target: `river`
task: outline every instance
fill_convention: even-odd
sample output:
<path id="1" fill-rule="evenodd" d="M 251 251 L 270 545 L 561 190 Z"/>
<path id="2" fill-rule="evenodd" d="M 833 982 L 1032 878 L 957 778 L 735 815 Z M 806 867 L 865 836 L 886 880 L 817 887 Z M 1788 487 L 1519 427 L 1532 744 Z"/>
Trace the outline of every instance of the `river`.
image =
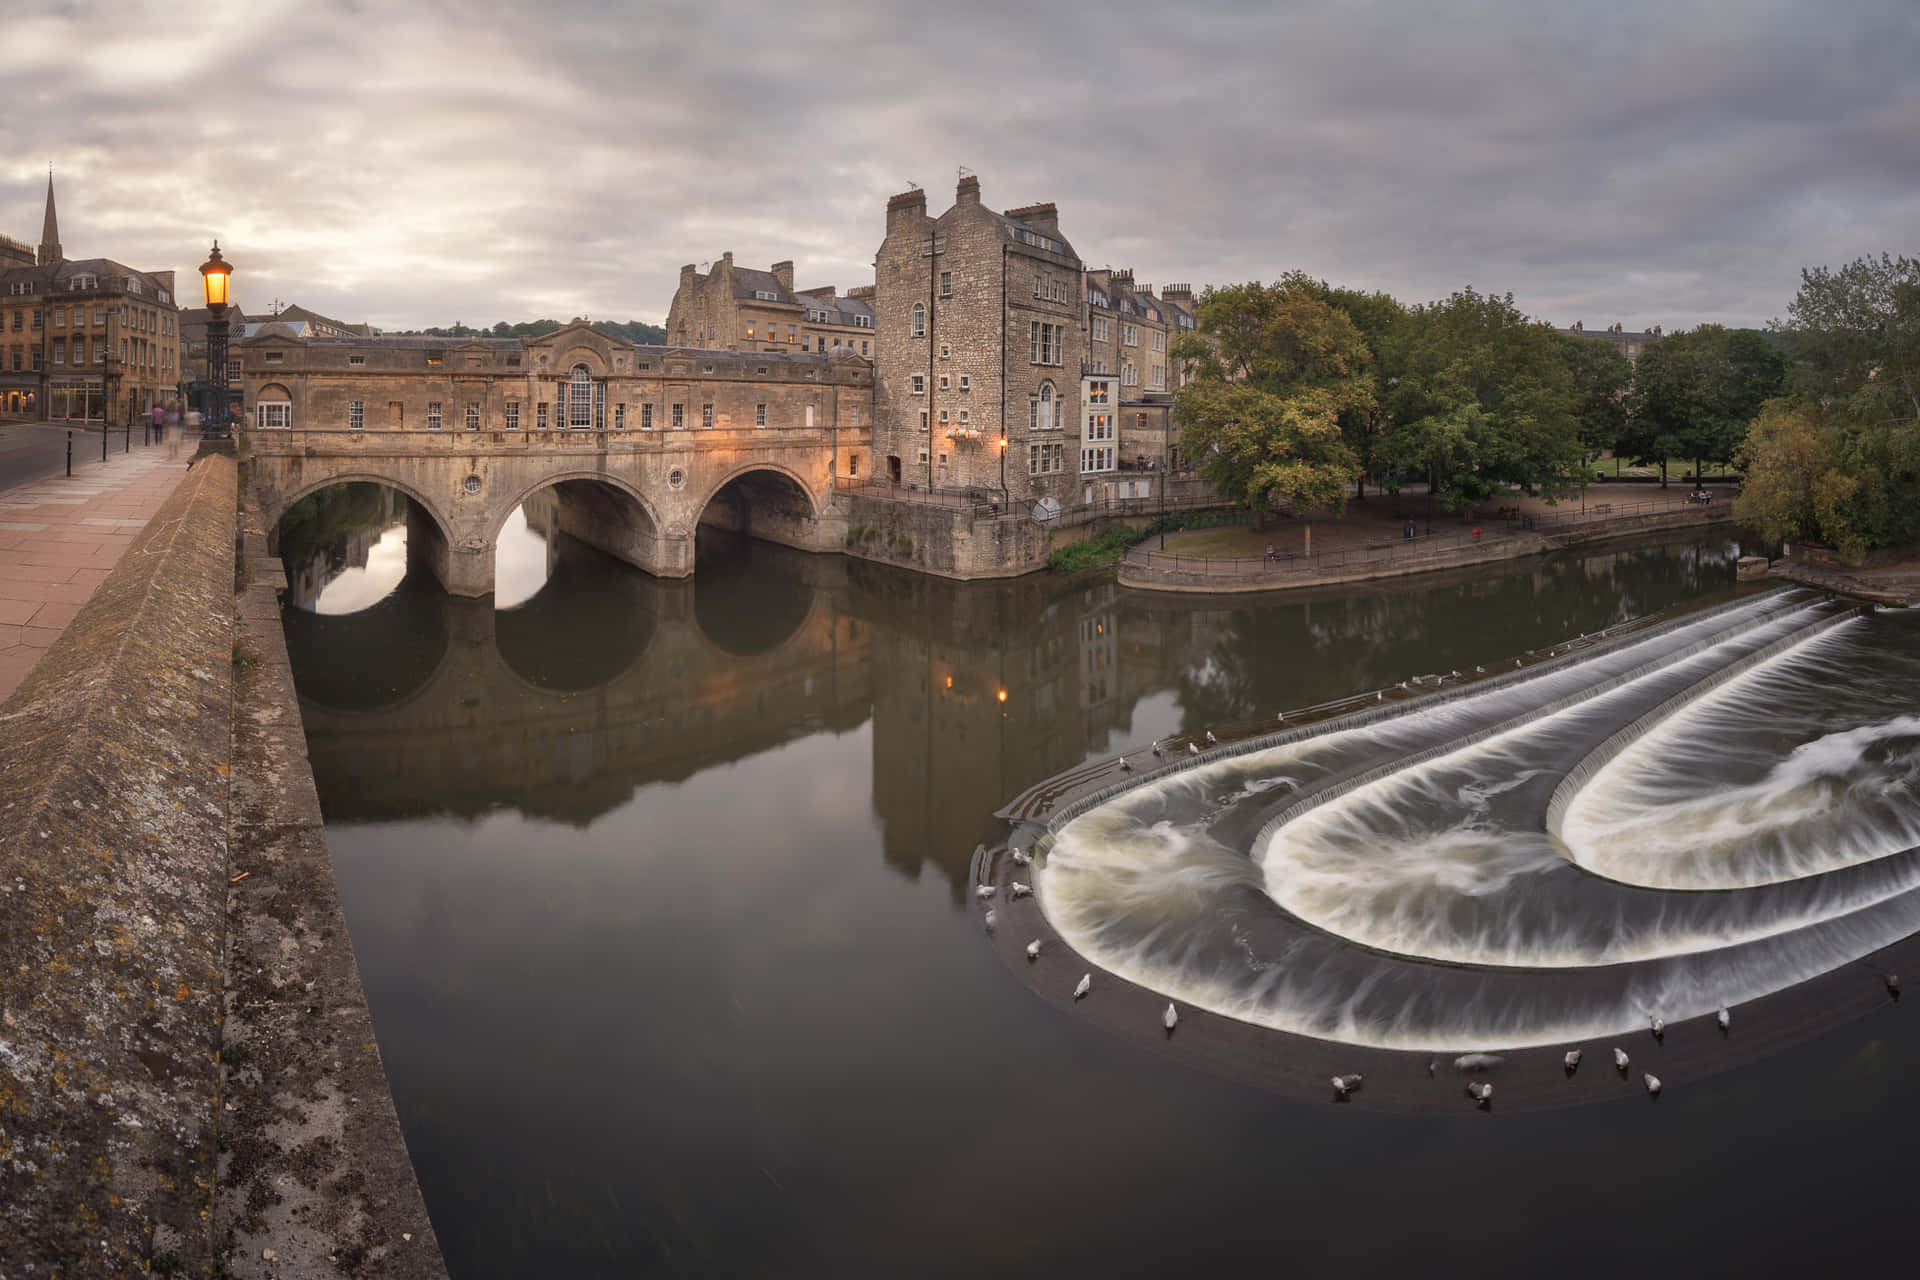
<path id="1" fill-rule="evenodd" d="M 1110 987 L 1189 952 L 1145 926 L 1103 942 L 1087 923 L 1164 866 L 1093 884 L 1057 858 L 1038 880 L 1048 910 L 1093 960 L 1045 952 L 1049 973 L 1097 975 L 1086 1002 L 1047 987 L 1016 954 L 1031 904 L 998 899 L 999 937 L 988 935 L 973 881 L 1008 829 L 991 814 L 1025 787 L 1084 761 L 1441 671 L 1471 670 L 1665 609 L 1738 608 L 1731 537 L 1598 550 L 1304 595 L 1216 601 L 1137 594 L 1101 578 L 956 584 L 857 561 L 704 534 L 694 579 L 659 582 L 556 534 L 538 509 L 516 518 L 500 551 L 501 602 L 453 600 L 405 563 L 404 524 L 359 500 L 352 519 L 314 522 L 284 616 L 341 894 L 407 1142 L 454 1276 L 1164 1274 L 1240 1267 L 1369 1276 L 1425 1270 L 1611 1276 L 1632 1268 L 1712 1274 L 1891 1269 L 1912 1237 L 1905 1160 L 1920 1031 L 1880 984 L 1888 953 L 1827 976 L 1822 998 L 1743 1006 L 1725 1038 L 1677 1025 L 1662 1042 L 1622 1027 L 1603 987 L 1579 986 L 1580 1010 L 1668 1082 L 1656 1104 L 1637 1087 L 1604 1088 L 1599 1040 L 1577 1079 L 1517 1057 L 1492 1109 L 1471 1106 L 1444 1056 L 1432 1098 L 1420 1093 L 1429 1056 L 1479 1045 L 1488 1028 L 1378 1019 L 1392 1034 L 1342 1036 L 1311 1020 L 1222 1018 L 1161 972 L 1186 1014 L 1176 1035 L 1132 1033 L 1097 1005 Z M 1516 943 L 1481 927 L 1420 928 L 1485 903 L 1511 869 L 1411 867 L 1453 895 L 1446 904 L 1371 901 L 1352 884 L 1351 845 L 1386 830 L 1418 846 L 1422 787 L 1458 795 L 1485 780 L 1440 776 L 1306 815 L 1309 839 L 1261 850 L 1255 872 L 1310 931 L 1421 958 L 1437 990 L 1478 964 L 1665 964 L 1688 943 L 1617 955 L 1609 929 Z M 1581 857 L 1612 878 L 1651 879 L 1634 851 L 1659 836 L 1590 801 L 1564 815 Z M 1604 793 L 1650 810 L 1678 803 L 1655 760 L 1624 749 Z M 1369 1081 L 1343 1104 L 1323 1082 L 1345 1053 Z M 1714 888 L 1730 874 L 1709 855 L 1675 873 Z M 1725 731 L 1747 745 L 1770 728 L 1751 708 Z M 1547 730 L 1518 760 L 1572 750 Z M 1873 750 L 1908 761 L 1912 734 Z M 1624 713 L 1572 736 L 1589 743 Z"/>

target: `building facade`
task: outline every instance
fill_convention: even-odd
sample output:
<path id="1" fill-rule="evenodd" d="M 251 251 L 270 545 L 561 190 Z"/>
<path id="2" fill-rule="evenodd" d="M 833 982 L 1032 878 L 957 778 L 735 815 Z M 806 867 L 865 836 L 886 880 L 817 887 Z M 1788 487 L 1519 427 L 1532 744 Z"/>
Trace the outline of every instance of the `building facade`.
<path id="1" fill-rule="evenodd" d="M 854 288 L 841 297 L 832 285 L 795 292 L 793 261 L 776 262 L 767 270 L 737 267 L 729 250 L 703 274 L 692 264 L 683 265 L 666 324 L 669 343 L 694 348 L 757 351 L 804 351 L 824 354 L 839 345 L 870 359 L 874 337 L 874 313 L 871 288 Z"/>
<path id="2" fill-rule="evenodd" d="M 41 244 L 29 262 L 22 243 L 0 237 L 0 412 L 43 419 L 78 419 L 122 423 L 158 405 L 175 402 L 182 377 L 179 359 L 179 309 L 173 298 L 173 271 L 139 271 L 107 258 L 67 260 L 59 239 L 53 185 L 49 177 Z"/>
<path id="3" fill-rule="evenodd" d="M 925 191 L 911 190 L 889 200 L 885 236 L 876 257 L 875 455 L 880 477 L 902 486 L 1005 494 L 1013 500 L 1051 498 L 1065 506 L 1078 501 L 1082 364 L 1086 353 L 1082 308 L 1081 260 L 1059 230 L 1057 208 L 1050 203 L 997 212 L 982 204 L 978 179 L 968 174 L 958 183 L 954 205 L 938 217 L 928 215 Z"/>
<path id="4" fill-rule="evenodd" d="M 271 320 L 234 347 L 243 366 L 248 425 L 256 429 L 485 431 L 492 432 L 603 431 L 625 432 L 782 427 L 866 428 L 872 424 L 871 379 L 867 363 L 845 353 L 751 352 L 640 346 L 579 321 L 538 338 L 309 337 L 306 326 Z M 865 449 L 849 444 L 835 474 L 862 477 L 870 471 Z"/>

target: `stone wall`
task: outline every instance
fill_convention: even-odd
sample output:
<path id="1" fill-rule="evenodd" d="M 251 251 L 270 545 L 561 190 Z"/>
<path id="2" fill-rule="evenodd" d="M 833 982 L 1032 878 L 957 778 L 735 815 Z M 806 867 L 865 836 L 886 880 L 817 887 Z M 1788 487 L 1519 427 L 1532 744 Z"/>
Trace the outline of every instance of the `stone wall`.
<path id="1" fill-rule="evenodd" d="M 841 495 L 847 516 L 846 552 L 858 558 L 897 565 L 949 578 L 969 579 L 1019 576 L 1045 568 L 1051 547 L 1049 531 L 1023 513 L 976 516 L 971 509 L 855 495 Z"/>
<path id="2" fill-rule="evenodd" d="M 223 992 L 233 625 L 235 467 L 223 458 L 200 461 L 20 687 L 0 707 L 0 906 L 0 1147 L 0 1258 L 8 1275 L 131 1274 L 168 1255 L 184 1273 L 208 1271 L 220 1095 L 218 1054 Z"/>

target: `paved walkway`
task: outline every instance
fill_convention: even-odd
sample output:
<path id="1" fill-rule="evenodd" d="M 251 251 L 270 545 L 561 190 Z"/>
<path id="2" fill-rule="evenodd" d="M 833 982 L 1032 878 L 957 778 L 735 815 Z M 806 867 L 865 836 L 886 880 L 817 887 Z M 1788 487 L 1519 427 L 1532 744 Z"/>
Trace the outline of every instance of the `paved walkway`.
<path id="1" fill-rule="evenodd" d="M 0 700 L 17 688 L 40 655 L 54 642 L 184 476 L 198 441 L 185 442 L 177 429 L 166 445 L 143 446 L 136 431 L 131 453 L 112 453 L 107 461 L 77 468 L 71 480 L 58 475 L 0 491 Z"/>

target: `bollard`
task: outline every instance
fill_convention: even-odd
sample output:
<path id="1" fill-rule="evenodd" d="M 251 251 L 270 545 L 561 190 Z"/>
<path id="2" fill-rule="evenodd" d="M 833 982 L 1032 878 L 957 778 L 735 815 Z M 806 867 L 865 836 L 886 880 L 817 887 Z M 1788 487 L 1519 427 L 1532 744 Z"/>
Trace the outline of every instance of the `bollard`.
<path id="1" fill-rule="evenodd" d="M 71 479 L 72 473 L 72 431 L 69 429 L 66 433 L 66 477 Z"/>
<path id="2" fill-rule="evenodd" d="M 108 442 L 109 428 L 103 419 L 102 430 L 102 462 L 107 461 L 108 453 Z"/>

